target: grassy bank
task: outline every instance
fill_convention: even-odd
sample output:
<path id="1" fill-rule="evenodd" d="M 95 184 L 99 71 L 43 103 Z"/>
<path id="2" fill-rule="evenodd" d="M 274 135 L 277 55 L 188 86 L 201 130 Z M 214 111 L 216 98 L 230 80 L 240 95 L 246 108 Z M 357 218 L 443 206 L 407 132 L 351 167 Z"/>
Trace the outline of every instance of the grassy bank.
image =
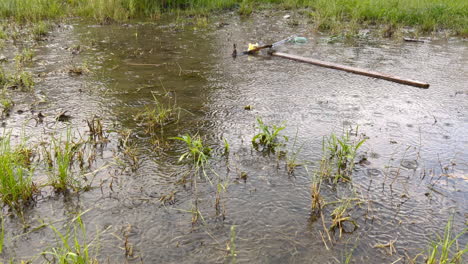
<path id="1" fill-rule="evenodd" d="M 259 6 L 266 7 L 293 9 L 303 8 L 310 15 L 312 22 L 319 31 L 328 31 L 348 27 L 362 27 L 383 24 L 392 27 L 400 27 L 409 26 L 414 27 L 423 32 L 432 32 L 440 30 L 451 30 L 454 35 L 468 36 L 468 1 L 464 0 L 359 0 L 1 0 L 0 5 L 0 17 L 11 18 L 21 21 L 33 21 L 71 16 L 91 17 L 100 20 L 115 20 L 120 21 L 132 18 L 154 18 L 165 12 L 179 11 L 179 10 L 202 13 L 225 9 L 237 9 L 242 15 L 247 15 L 258 10 Z"/>

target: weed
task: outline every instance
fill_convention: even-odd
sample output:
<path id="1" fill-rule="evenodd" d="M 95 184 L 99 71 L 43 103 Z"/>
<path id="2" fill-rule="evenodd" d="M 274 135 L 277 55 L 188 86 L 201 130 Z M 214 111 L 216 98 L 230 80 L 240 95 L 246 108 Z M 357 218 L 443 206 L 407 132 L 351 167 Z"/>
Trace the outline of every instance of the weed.
<path id="1" fill-rule="evenodd" d="M 252 14 L 253 10 L 253 3 L 249 0 L 243 0 L 240 4 L 239 9 L 238 11 L 239 15 L 244 16 L 250 16 Z"/>
<path id="2" fill-rule="evenodd" d="M 14 104 L 14 103 L 11 98 L 10 99 L 7 95 L 3 94 L 0 93 L 0 105 L 2 109 L 2 116 L 8 115 L 12 108 L 13 108 Z"/>
<path id="3" fill-rule="evenodd" d="M 3 68 L 4 67 L 0 67 L 0 89 L 8 83 L 8 77 L 6 73 Z"/>
<path id="4" fill-rule="evenodd" d="M 302 148 L 302 146 L 298 148 L 298 149 L 294 151 L 295 145 L 296 147 L 298 133 L 298 129 L 296 132 L 296 134 L 294 140 L 294 142 L 292 147 L 293 151 L 291 156 L 288 151 L 286 158 L 286 168 L 289 175 L 293 174 L 296 168 L 297 167 L 303 165 L 303 163 L 299 163 L 297 160 L 297 157 L 299 153 Z"/>
<path id="5" fill-rule="evenodd" d="M 173 104 L 169 103 L 165 104 L 158 100 L 153 93 L 154 107 L 146 107 L 145 111 L 142 112 L 136 115 L 135 119 L 141 121 L 145 124 L 147 133 L 154 133 L 158 128 L 162 128 L 170 123 L 175 122 L 179 119 L 180 112 L 180 108 L 176 104 L 175 99 Z"/>
<path id="6" fill-rule="evenodd" d="M 76 64 L 71 65 L 68 70 L 68 73 L 71 75 L 81 75 L 89 73 L 90 71 L 88 64 L 86 62 L 80 65 Z"/>
<path id="7" fill-rule="evenodd" d="M 28 202 L 33 198 L 33 194 L 37 191 L 37 189 L 32 180 L 33 168 L 30 167 L 30 159 L 31 155 L 29 151 L 26 151 L 25 142 L 21 143 L 21 145 L 15 149 L 11 149 L 10 140 L 11 135 L 8 134 L 0 140 L 0 197 L 3 204 L 8 205 L 10 208 L 19 209 L 20 205 Z"/>
<path id="8" fill-rule="evenodd" d="M 51 224 L 50 227 L 52 229 L 59 240 L 59 244 L 55 247 L 47 251 L 42 252 L 41 254 L 49 263 L 70 264 L 97 264 L 98 262 L 97 258 L 91 255 L 93 254 L 92 249 L 94 241 L 97 237 L 90 242 L 87 241 L 86 228 L 81 218 L 81 214 L 72 221 L 73 225 L 73 229 L 69 226 L 64 233 L 61 232 Z M 47 258 L 49 255 L 52 259 Z"/>
<path id="9" fill-rule="evenodd" d="M 18 69 L 15 74 L 14 74 L 10 76 L 6 76 L 6 83 L 3 85 L 11 89 L 19 89 L 23 91 L 29 92 L 33 90 L 35 83 L 32 76 L 29 72 Z"/>
<path id="10" fill-rule="evenodd" d="M 265 125 L 261 118 L 257 117 L 258 128 L 261 132 L 255 135 L 252 140 L 252 144 L 257 151 L 261 145 L 264 150 L 274 152 L 277 147 L 284 145 L 283 143 L 279 142 L 279 137 L 280 137 L 279 133 L 286 127 L 284 126 L 279 126 L 273 125 L 271 126 Z M 285 136 L 280 136 L 286 141 L 289 139 Z"/>
<path id="11" fill-rule="evenodd" d="M 230 229 L 230 239 L 226 246 L 226 249 L 228 253 L 228 255 L 231 259 L 231 263 L 236 263 L 237 254 L 236 247 L 236 226 L 232 225 Z"/>
<path id="12" fill-rule="evenodd" d="M 128 129 L 120 132 L 121 136 L 122 136 L 119 140 L 119 146 L 123 151 L 123 152 L 127 157 L 131 159 L 132 163 L 132 167 L 134 171 L 135 170 L 139 167 L 138 150 L 136 144 L 130 141 L 130 136 L 132 135 L 132 131 Z"/>
<path id="13" fill-rule="evenodd" d="M 225 155 L 227 157 L 229 154 L 230 150 L 230 146 L 228 141 L 226 140 L 228 139 L 223 138 L 224 146 L 224 151 L 223 155 Z"/>
<path id="14" fill-rule="evenodd" d="M 34 56 L 34 52 L 33 50 L 29 48 L 24 48 L 21 53 L 17 54 L 14 59 L 15 60 L 17 69 L 21 69 L 24 65 L 25 63 L 30 62 L 31 62 Z"/>
<path id="15" fill-rule="evenodd" d="M 438 235 L 436 240 L 431 241 L 429 249 L 427 250 L 426 261 L 425 263 L 429 264 L 444 263 L 463 263 L 463 255 L 468 252 L 468 245 L 467 243 L 463 249 L 458 248 L 458 238 L 465 234 L 468 230 L 466 227 L 462 232 L 455 236 L 453 234 L 453 216 L 448 221 L 445 227 L 443 236 Z"/>
<path id="16" fill-rule="evenodd" d="M 323 204 L 323 199 L 320 192 L 321 186 L 321 178 L 316 175 L 314 175 L 312 179 L 311 188 L 311 209 L 313 213 L 316 213 L 321 211 Z"/>
<path id="17" fill-rule="evenodd" d="M 7 34 L 2 26 L 0 26 L 0 40 L 3 40 L 7 38 Z"/>
<path id="18" fill-rule="evenodd" d="M 322 158 L 321 165 L 322 166 L 321 171 L 323 176 L 332 176 L 335 183 L 341 180 L 350 180 L 351 175 L 354 167 L 354 160 L 356 156 L 358 150 L 362 145 L 366 139 L 362 139 L 357 141 L 358 142 L 351 141 L 350 137 L 349 132 L 344 133 L 346 134 L 339 138 L 333 134 L 329 137 L 324 137 L 323 147 L 324 157 Z"/>
<path id="19" fill-rule="evenodd" d="M 339 237 L 341 237 L 343 230 L 343 223 L 347 221 L 353 224 L 355 229 L 356 228 L 358 227 L 357 223 L 349 216 L 348 210 L 351 205 L 351 199 L 347 199 L 345 200 L 340 202 L 340 205 L 333 210 L 331 214 L 332 218 L 332 223 L 330 227 L 329 226 L 329 230 L 333 231 L 337 229 L 338 227 L 339 231 Z"/>
<path id="20" fill-rule="evenodd" d="M 32 29 L 32 33 L 35 40 L 38 41 L 42 40 L 48 33 L 50 29 L 50 24 L 44 21 L 40 21 L 37 23 L 35 23 Z"/>
<path id="21" fill-rule="evenodd" d="M 212 149 L 209 147 L 204 145 L 202 140 L 199 135 L 191 136 L 187 134 L 181 137 L 173 137 L 172 139 L 180 140 L 186 143 L 187 151 L 180 156 L 179 161 L 187 160 L 187 161 L 191 162 L 196 169 L 203 168 L 208 162 L 211 156 Z"/>
<path id="22" fill-rule="evenodd" d="M 93 142 L 98 143 L 104 143 L 108 141 L 108 135 L 105 135 L 102 124 L 101 119 L 95 116 L 91 120 L 87 120 L 87 124 L 89 129 L 89 133 L 90 139 Z"/>
<path id="23" fill-rule="evenodd" d="M 61 136 L 58 140 L 54 137 L 50 140 L 52 141 L 51 148 L 47 151 L 46 149 L 46 155 L 49 160 L 49 164 L 51 171 L 50 184 L 55 190 L 63 192 L 68 190 L 70 188 L 75 190 L 79 188 L 77 179 L 73 178 L 72 166 L 73 168 L 74 159 L 78 152 L 81 146 L 81 143 L 75 143 L 73 142 L 71 129 L 70 126 L 67 130 L 65 139 L 63 142 Z"/>

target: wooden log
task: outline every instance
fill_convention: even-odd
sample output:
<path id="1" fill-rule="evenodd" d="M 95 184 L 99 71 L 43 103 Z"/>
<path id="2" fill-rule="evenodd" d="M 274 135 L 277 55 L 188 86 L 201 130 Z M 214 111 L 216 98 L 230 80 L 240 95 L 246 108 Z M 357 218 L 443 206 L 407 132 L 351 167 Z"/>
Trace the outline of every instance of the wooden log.
<path id="1" fill-rule="evenodd" d="M 329 62 L 322 61 L 310 58 L 279 52 L 274 51 L 270 53 L 273 57 L 274 56 L 285 58 L 293 60 L 307 63 L 319 66 L 348 72 L 361 75 L 377 78 L 402 84 L 407 85 L 413 86 L 421 88 L 429 88 L 429 84 L 427 83 L 417 81 L 403 78 L 378 72 L 373 71 L 369 71 L 362 69 L 354 67 L 341 65 Z"/>

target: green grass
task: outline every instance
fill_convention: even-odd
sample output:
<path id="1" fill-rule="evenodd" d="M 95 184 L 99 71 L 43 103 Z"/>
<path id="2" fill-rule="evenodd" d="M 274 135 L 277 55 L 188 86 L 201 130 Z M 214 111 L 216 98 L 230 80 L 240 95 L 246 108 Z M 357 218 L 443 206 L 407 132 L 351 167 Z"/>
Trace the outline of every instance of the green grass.
<path id="1" fill-rule="evenodd" d="M 4 205 L 8 205 L 10 208 L 19 209 L 21 205 L 30 201 L 37 189 L 32 180 L 32 177 L 34 169 L 31 167 L 30 160 L 32 153 L 30 150 L 26 148 L 26 142 L 22 142 L 18 147 L 12 148 L 10 140 L 10 134 L 5 134 L 0 141 L 0 199 Z"/>
<path id="2" fill-rule="evenodd" d="M 6 72 L 3 68 L 0 67 L 0 89 L 5 88 L 18 89 L 22 91 L 26 91 L 28 92 L 33 91 L 35 84 L 32 74 L 29 72 L 24 70 L 22 65 L 27 58 L 21 57 L 24 55 L 17 55 L 16 59 L 18 60 L 15 71 L 11 73 Z"/>
<path id="3" fill-rule="evenodd" d="M 18 88 L 22 91 L 30 92 L 33 91 L 35 84 L 31 73 L 23 70 L 18 70 L 18 71 L 11 76 L 10 75 L 9 81 L 6 86 Z"/>
<path id="4" fill-rule="evenodd" d="M 96 239 L 88 242 L 86 228 L 81 218 L 81 214 L 72 221 L 73 227 L 74 228 L 68 227 L 64 233 L 61 232 L 51 224 L 50 227 L 55 233 L 58 240 L 57 246 L 41 253 L 48 261 L 48 263 L 69 264 L 96 264 L 99 262 L 91 250 L 95 247 L 94 243 Z"/>
<path id="5" fill-rule="evenodd" d="M 31 62 L 34 56 L 34 52 L 32 49 L 28 48 L 24 48 L 21 53 L 16 54 L 14 58 L 16 65 L 17 68 L 21 68 L 24 67 L 25 64 Z"/>
<path id="6" fill-rule="evenodd" d="M 153 133 L 157 130 L 162 128 L 170 123 L 175 122 L 179 119 L 180 112 L 180 108 L 176 106 L 175 99 L 173 103 L 170 102 L 165 104 L 160 99 L 159 101 L 153 93 L 153 101 L 154 105 L 145 108 L 145 110 L 141 112 L 136 115 L 135 119 L 142 122 L 146 127 L 146 133 Z"/>
<path id="7" fill-rule="evenodd" d="M 51 26 L 48 22 L 42 21 L 37 21 L 39 22 L 35 23 L 33 27 L 31 32 L 33 36 L 33 37 L 36 41 L 40 41 L 41 40 L 47 35 L 51 28 Z"/>
<path id="8" fill-rule="evenodd" d="M 186 143 L 186 151 L 180 156 L 179 161 L 187 161 L 193 164 L 196 169 L 204 167 L 208 162 L 211 156 L 212 149 L 209 147 L 204 145 L 203 141 L 199 135 L 191 136 L 187 134 L 180 137 L 173 137 L 172 139 L 180 140 Z"/>
<path id="9" fill-rule="evenodd" d="M 182 11 L 188 14 L 208 14 L 216 10 L 237 8 L 239 15 L 247 16 L 263 7 L 291 9 L 305 8 L 315 28 L 321 31 L 331 31 L 335 33 L 376 25 L 385 25 L 389 28 L 400 28 L 406 26 L 412 26 L 423 32 L 431 32 L 443 29 L 453 30 L 452 34 L 466 36 L 468 32 L 468 1 L 464 0 L 359 0 L 172 0 L 164 1 L 142 0 L 6 0 L 1 0 L 0 5 L 0 17 L 7 18 L 13 18 L 19 21 L 36 21 L 67 16 L 78 16 L 94 18 L 99 21 L 122 21 L 132 18 L 156 18 L 163 12 Z"/>
<path id="10" fill-rule="evenodd" d="M 74 160 L 80 150 L 81 144 L 73 142 L 73 138 L 71 128 L 68 128 L 66 134 L 65 139 L 52 137 L 50 147 L 50 149 L 46 149 L 45 154 L 47 158 L 50 171 L 50 184 L 55 190 L 63 192 L 71 189 L 75 190 L 79 189 L 79 181 L 73 176 L 73 168 Z"/>
<path id="11" fill-rule="evenodd" d="M 279 133 L 286 127 L 282 126 L 273 125 L 269 126 L 264 123 L 261 118 L 257 117 L 257 121 L 258 125 L 257 128 L 261 131 L 252 138 L 252 144 L 256 150 L 259 150 L 259 146 L 264 148 L 261 150 L 274 152 L 277 147 L 284 145 L 285 144 L 279 140 L 282 138 L 286 141 L 289 139 L 285 136 L 281 136 Z"/>
<path id="12" fill-rule="evenodd" d="M 445 227 L 443 236 L 438 235 L 436 239 L 431 242 L 428 250 L 426 256 L 426 264 L 447 264 L 452 263 L 454 264 L 463 263 L 463 255 L 468 252 L 468 244 L 465 244 L 464 248 L 459 248 L 458 242 L 458 238 L 465 234 L 468 230 L 467 228 L 457 235 L 453 235 L 453 218 L 450 218 Z"/>
<path id="13" fill-rule="evenodd" d="M 347 132 L 339 138 L 334 134 L 324 138 L 323 147 L 323 159 L 322 157 L 320 172 L 323 177 L 332 177 L 335 183 L 341 180 L 350 180 L 354 166 L 354 160 L 358 150 L 364 143 L 366 139 L 351 140 L 349 132 Z"/>

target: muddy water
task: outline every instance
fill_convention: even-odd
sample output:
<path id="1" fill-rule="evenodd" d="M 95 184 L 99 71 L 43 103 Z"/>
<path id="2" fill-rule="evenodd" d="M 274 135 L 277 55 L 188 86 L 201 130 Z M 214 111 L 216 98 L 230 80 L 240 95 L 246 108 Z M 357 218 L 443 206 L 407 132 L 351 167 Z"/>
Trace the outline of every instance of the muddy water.
<path id="1" fill-rule="evenodd" d="M 197 263 L 230 262 L 226 252 L 231 226 L 236 226 L 237 262 L 272 263 L 342 263 L 351 252 L 353 263 L 391 263 L 397 260 L 404 262 L 424 250 L 436 233 L 441 233 L 450 215 L 454 217 L 454 228 L 458 233 L 466 225 L 468 209 L 468 135 L 468 44 L 461 40 L 442 40 L 416 44 L 370 39 L 347 43 L 330 41 L 330 37 L 309 34 L 306 24 L 292 27 L 279 15 L 262 16 L 244 20 L 231 16 L 219 18 L 220 22 L 203 28 L 192 24 L 180 25 L 164 19 L 155 23 L 101 26 L 85 22 L 73 22 L 54 31 L 48 40 L 37 47 L 35 60 L 30 70 L 41 76 L 34 95 L 16 94 L 16 105 L 10 117 L 4 120 L 5 126 L 17 136 L 24 129 L 33 142 L 66 128 L 67 124 L 54 121 L 57 115 L 66 110 L 76 134 L 86 135 L 86 120 L 99 115 L 108 131 L 110 142 L 99 149 L 94 169 L 93 189 L 76 195 L 63 196 L 46 190 L 37 198 L 37 203 L 25 212 L 25 218 L 31 227 L 24 229 L 17 217 L 6 217 L 6 242 L 4 259 L 34 259 L 34 263 L 45 260 L 38 254 L 56 243 L 54 233 L 48 228 L 34 229 L 42 221 L 60 226 L 78 212 L 90 209 L 83 217 L 90 239 L 103 230 L 98 239 L 99 259 L 111 263 Z M 351 183 L 323 186 L 322 193 L 327 203 L 349 197 L 358 197 L 364 202 L 350 211 L 359 227 L 352 233 L 331 234 L 333 243 L 321 237 L 324 232 L 322 221 L 311 216 L 310 178 L 320 159 L 323 136 L 357 128 L 357 133 L 368 138 L 358 155 L 367 157 L 368 163 L 357 166 Z M 287 36 L 292 32 L 310 38 L 307 44 L 288 44 L 278 49 L 286 52 L 402 76 L 431 83 L 431 88 L 425 90 L 267 56 L 230 58 L 233 42 L 244 48 L 247 43 L 259 40 L 269 43 Z M 198 180 L 196 194 L 190 183 L 179 183 L 188 168 L 176 162 L 184 150 L 182 144 L 169 138 L 186 133 L 199 133 L 216 152 L 207 174 L 214 179 L 219 177 L 229 184 L 222 200 L 225 207 L 225 219 L 215 216 L 215 187 L 202 178 Z M 284 159 L 254 151 L 250 142 L 255 133 L 255 117 L 262 117 L 267 124 L 287 123 L 284 132 L 290 139 L 285 149 L 290 153 L 297 153 L 297 161 L 308 165 L 298 167 L 292 176 L 286 172 Z M 153 102 L 153 95 L 163 96 L 169 92 L 183 110 L 178 123 L 170 124 L 159 137 L 163 144 L 155 148 L 150 136 L 134 117 Z M 138 151 L 138 167 L 122 153 L 122 130 L 132 130 L 129 140 Z M 190 211 L 196 198 L 203 220 L 192 226 Z M 84 65 L 91 73 L 72 77 L 66 70 L 72 65 Z M 175 191 L 175 202 L 161 204 L 160 198 Z M 229 142 L 231 149 L 228 157 L 222 157 L 223 138 Z M 393 241 L 396 251 L 390 254 L 389 249 L 375 246 Z M 324 210 L 325 224 L 329 225 L 333 205 Z M 131 256 L 125 256 L 125 236 L 133 248 Z M 47 175 L 37 172 L 34 178 L 41 183 L 47 180 Z M 42 124 L 34 121 L 40 111 L 46 116 Z M 242 171 L 248 175 L 246 182 L 238 178 Z M 460 239 L 462 247 L 468 240 L 465 234 Z M 71 53 L 79 44 L 80 52 Z M 253 106 L 251 111 L 243 109 L 247 105 Z"/>

